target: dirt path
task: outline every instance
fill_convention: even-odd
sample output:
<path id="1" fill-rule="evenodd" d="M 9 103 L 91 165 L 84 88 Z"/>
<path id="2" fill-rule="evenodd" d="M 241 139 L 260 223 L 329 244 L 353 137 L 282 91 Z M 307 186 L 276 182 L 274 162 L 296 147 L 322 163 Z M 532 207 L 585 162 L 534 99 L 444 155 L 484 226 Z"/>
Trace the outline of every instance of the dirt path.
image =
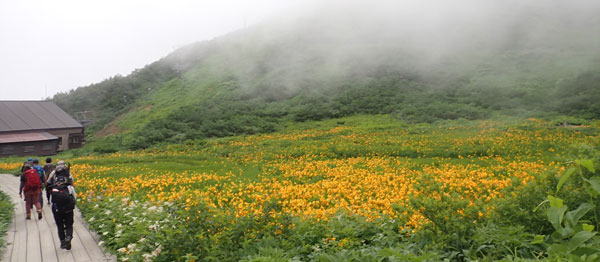
<path id="1" fill-rule="evenodd" d="M 12 200 L 15 205 L 15 214 L 13 218 L 13 222 L 9 228 L 6 237 L 7 246 L 2 257 L 2 261 L 7 262 L 37 262 L 72 261 L 76 262 L 91 261 L 117 261 L 114 257 L 106 253 L 98 246 L 96 235 L 88 230 L 83 222 L 79 209 L 75 212 L 72 250 L 68 251 L 60 249 L 60 241 L 58 240 L 57 229 L 50 208 L 44 198 L 43 216 L 43 220 L 38 220 L 35 211 L 32 211 L 32 220 L 25 220 L 25 204 L 18 194 L 19 181 L 17 177 L 10 175 L 0 175 L 0 190 L 12 197 Z"/>

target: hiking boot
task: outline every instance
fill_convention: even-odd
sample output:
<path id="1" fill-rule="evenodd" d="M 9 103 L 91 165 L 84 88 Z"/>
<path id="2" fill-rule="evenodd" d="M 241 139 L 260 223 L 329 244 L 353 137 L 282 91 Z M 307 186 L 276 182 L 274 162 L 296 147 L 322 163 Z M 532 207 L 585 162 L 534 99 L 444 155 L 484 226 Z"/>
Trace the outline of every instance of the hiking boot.
<path id="1" fill-rule="evenodd" d="M 28 214 L 26 217 L 26 220 L 30 220 L 31 218 L 30 214 L 29 216 Z"/>
<path id="2" fill-rule="evenodd" d="M 65 249 L 67 250 L 71 250 L 71 241 L 69 240 L 67 241 L 65 241 Z"/>
<path id="3" fill-rule="evenodd" d="M 60 248 L 62 249 L 66 249 L 66 241 L 62 240 L 61 239 L 61 243 Z"/>
<path id="4" fill-rule="evenodd" d="M 41 220 L 42 218 L 42 212 L 38 212 L 38 220 Z"/>

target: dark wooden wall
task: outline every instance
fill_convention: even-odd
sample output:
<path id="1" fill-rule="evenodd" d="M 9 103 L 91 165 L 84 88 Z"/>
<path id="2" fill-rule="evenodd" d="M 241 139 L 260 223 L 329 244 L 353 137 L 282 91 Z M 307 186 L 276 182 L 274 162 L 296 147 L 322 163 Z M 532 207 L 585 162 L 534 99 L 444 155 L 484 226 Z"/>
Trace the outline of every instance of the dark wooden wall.
<path id="1" fill-rule="evenodd" d="M 47 141 L 24 142 L 18 143 L 12 143 L 0 144 L 0 157 L 15 156 L 29 156 L 36 155 L 40 156 L 55 155 L 58 149 L 58 140 L 49 140 Z"/>

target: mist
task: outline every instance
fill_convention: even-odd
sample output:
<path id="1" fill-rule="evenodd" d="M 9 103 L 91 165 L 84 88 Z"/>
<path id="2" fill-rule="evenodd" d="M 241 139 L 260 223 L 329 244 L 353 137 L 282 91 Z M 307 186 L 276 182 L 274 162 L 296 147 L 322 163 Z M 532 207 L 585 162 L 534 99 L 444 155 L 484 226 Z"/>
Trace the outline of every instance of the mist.
<path id="1" fill-rule="evenodd" d="M 277 85 L 291 95 L 310 84 L 321 80 L 327 82 L 350 76 L 363 76 L 375 73 L 379 70 L 388 70 L 415 74 L 425 78 L 438 78 L 451 77 L 479 70 L 497 70 L 485 67 L 496 62 L 514 63 L 515 70 L 532 70 L 523 60 L 545 61 L 543 66 L 555 66 L 566 72 L 597 66 L 600 52 L 600 1 L 483 1 L 466 0 L 454 1 L 378 1 L 330 1 L 308 5 L 298 11 L 289 12 L 241 31 L 231 33 L 207 43 L 196 44 L 181 50 L 169 57 L 176 65 L 191 58 L 200 60 L 211 53 L 194 53 L 198 45 L 211 46 L 213 53 L 218 52 L 226 58 L 226 66 L 218 69 L 234 72 L 242 86 L 257 85 L 256 78 L 266 73 L 273 75 Z M 328 86 L 321 82 L 318 86 Z"/>
<path id="2" fill-rule="evenodd" d="M 212 121 L 237 125 L 232 131 L 214 131 L 222 127 L 210 129 L 211 135 L 223 136 L 272 130 L 281 116 L 304 120 L 315 120 L 365 113 L 408 115 L 415 122 L 442 119 L 483 119 L 495 110 L 513 110 L 528 112 L 556 112 L 596 117 L 600 112 L 588 101 L 593 97 L 595 73 L 600 66 L 600 1 L 487 1 L 461 0 L 452 2 L 437 0 L 415 1 L 341 1 L 309 1 L 300 7 L 289 9 L 261 22 L 228 33 L 210 40 L 191 43 L 126 77 L 120 76 L 67 93 L 58 94 L 52 99 L 69 112 L 94 111 L 99 130 L 117 117 L 127 118 L 133 129 L 146 129 L 146 122 L 137 120 L 166 117 L 190 124 L 190 129 L 203 129 Z M 568 90 L 584 85 L 586 90 L 570 95 Z M 226 122 L 219 118 L 226 114 L 231 117 Z M 242 122 L 235 120 L 246 117 L 253 120 Z M 248 132 L 247 124 L 254 121 L 254 126 Z M 145 108 L 143 115 L 139 115 L 140 108 Z M 573 97 L 564 100 L 565 94 Z"/>

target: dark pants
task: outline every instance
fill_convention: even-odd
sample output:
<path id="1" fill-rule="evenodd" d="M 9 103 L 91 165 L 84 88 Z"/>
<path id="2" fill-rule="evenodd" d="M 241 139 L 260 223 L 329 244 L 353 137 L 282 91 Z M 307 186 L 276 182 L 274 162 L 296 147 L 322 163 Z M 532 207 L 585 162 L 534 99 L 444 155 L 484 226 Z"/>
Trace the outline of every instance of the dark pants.
<path id="1" fill-rule="evenodd" d="M 46 187 L 45 192 L 46 190 L 46 197 L 49 205 L 51 204 L 50 201 L 51 193 L 51 189 L 50 187 Z"/>
<path id="2" fill-rule="evenodd" d="M 39 202 L 41 207 L 43 207 L 43 194 L 42 190 L 40 190 L 39 197 Z"/>
<path id="3" fill-rule="evenodd" d="M 63 211 L 59 211 L 57 208 L 53 207 L 52 210 L 55 221 L 57 226 L 59 239 L 62 241 L 66 240 L 71 240 L 73 235 L 73 219 L 74 215 L 73 210 Z"/>

